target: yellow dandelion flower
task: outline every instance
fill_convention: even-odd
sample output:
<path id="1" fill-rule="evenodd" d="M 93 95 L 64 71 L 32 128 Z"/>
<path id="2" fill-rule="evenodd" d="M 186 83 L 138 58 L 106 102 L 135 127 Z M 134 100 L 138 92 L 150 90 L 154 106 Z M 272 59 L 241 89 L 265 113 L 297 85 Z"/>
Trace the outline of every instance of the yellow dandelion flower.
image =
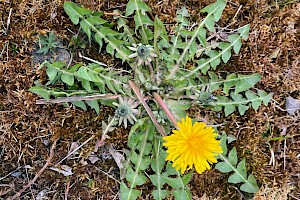
<path id="1" fill-rule="evenodd" d="M 166 141 L 162 144 L 167 147 L 167 155 L 166 159 L 173 162 L 172 166 L 181 171 L 182 175 L 186 169 L 188 170 L 195 166 L 196 171 L 200 174 L 204 172 L 206 169 L 210 169 L 210 164 L 218 162 L 216 158 L 215 158 L 218 154 L 223 152 L 219 140 L 215 140 L 217 135 L 212 127 L 206 126 L 206 124 L 201 122 L 192 123 L 192 119 L 186 115 L 186 120 L 182 119 L 182 122 L 177 123 L 179 130 L 173 130 L 173 134 L 162 138 Z"/>

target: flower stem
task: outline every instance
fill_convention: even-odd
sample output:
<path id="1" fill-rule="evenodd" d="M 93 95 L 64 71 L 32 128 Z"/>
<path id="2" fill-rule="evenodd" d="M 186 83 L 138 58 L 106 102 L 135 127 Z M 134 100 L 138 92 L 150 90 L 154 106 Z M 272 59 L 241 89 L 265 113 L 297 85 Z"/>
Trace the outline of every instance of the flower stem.
<path id="1" fill-rule="evenodd" d="M 141 102 L 147 113 L 156 127 L 158 131 L 163 137 L 167 135 L 166 134 L 164 130 L 159 124 L 156 119 L 153 113 L 150 108 L 145 101 L 144 98 L 139 91 L 139 89 L 135 84 L 133 81 L 129 80 L 128 82 L 134 92 L 138 98 L 140 102 Z"/>
<path id="2" fill-rule="evenodd" d="M 159 95 L 158 93 L 154 92 L 152 93 L 154 97 L 157 102 L 161 107 L 164 111 L 168 117 L 169 119 L 178 130 L 177 121 L 172 113 L 163 100 Z"/>
<path id="3" fill-rule="evenodd" d="M 115 115 L 109 122 L 107 126 L 103 132 L 101 138 L 101 139 L 99 142 L 98 140 L 94 148 L 94 152 L 97 152 L 99 147 L 103 145 L 104 143 L 105 138 L 106 140 L 106 136 L 109 131 L 109 129 L 113 126 L 113 122 L 116 120 Z"/>

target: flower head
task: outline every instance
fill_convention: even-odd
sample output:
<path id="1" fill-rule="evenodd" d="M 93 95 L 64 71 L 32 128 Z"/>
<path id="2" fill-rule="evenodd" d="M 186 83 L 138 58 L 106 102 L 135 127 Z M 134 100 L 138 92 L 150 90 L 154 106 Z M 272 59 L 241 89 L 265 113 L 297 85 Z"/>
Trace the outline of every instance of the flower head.
<path id="1" fill-rule="evenodd" d="M 132 58 L 137 58 L 137 65 L 146 64 L 146 65 L 150 65 L 150 64 L 154 58 L 158 56 L 154 53 L 154 50 L 152 46 L 150 45 L 136 44 L 132 44 L 132 47 L 127 47 L 131 50 L 135 52 L 131 54 L 127 57 Z"/>
<path id="2" fill-rule="evenodd" d="M 182 119 L 182 122 L 177 123 L 179 130 L 173 130 L 173 134 L 162 138 L 166 141 L 162 144 L 168 148 L 166 160 L 172 161 L 174 166 L 178 171 L 180 168 L 182 175 L 186 169 L 191 169 L 194 165 L 196 170 L 199 174 L 203 173 L 207 169 L 211 169 L 209 164 L 216 163 L 217 159 L 214 157 L 223 152 L 219 141 L 214 138 L 218 135 L 214 131 L 212 127 L 206 126 L 206 124 L 201 122 L 192 123 L 192 119 L 186 116 L 186 120 Z"/>
<path id="3" fill-rule="evenodd" d="M 115 112 L 115 115 L 118 119 L 119 117 L 119 127 L 122 123 L 123 122 L 126 129 L 127 127 L 127 121 L 128 121 L 132 124 L 134 124 L 135 121 L 137 121 L 135 115 L 138 115 L 139 111 L 135 108 L 139 105 L 139 102 L 137 102 L 132 99 L 125 97 L 124 98 L 120 97 L 119 99 L 119 103 L 114 102 L 113 105 L 117 106 L 117 108 Z"/>

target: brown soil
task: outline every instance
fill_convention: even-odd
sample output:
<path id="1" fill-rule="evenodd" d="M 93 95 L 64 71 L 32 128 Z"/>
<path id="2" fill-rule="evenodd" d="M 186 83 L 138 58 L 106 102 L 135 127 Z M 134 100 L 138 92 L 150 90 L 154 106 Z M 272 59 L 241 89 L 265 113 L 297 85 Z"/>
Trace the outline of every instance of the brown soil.
<path id="1" fill-rule="evenodd" d="M 46 169 L 33 185 L 21 195 L 21 199 L 34 199 L 44 191 L 49 191 L 45 199 L 64 199 L 67 187 L 69 183 L 68 199 L 118 199 L 119 185 L 119 176 L 118 167 L 108 155 L 107 148 L 103 148 L 96 153 L 100 160 L 93 164 L 87 159 L 101 133 L 101 122 L 114 112 L 108 107 L 102 107 L 99 116 L 92 109 L 85 112 L 72 106 L 54 105 L 35 105 L 37 96 L 28 91 L 36 80 L 46 81 L 45 70 L 37 70 L 32 61 L 32 51 L 39 34 L 53 31 L 62 39 L 64 44 L 68 44 L 73 33 L 77 33 L 78 28 L 72 24 L 63 9 L 63 0 L 32 0 L 2 0 L 0 4 L 0 191 L 0 197 L 5 199 L 14 194 L 27 184 L 43 166 L 47 160 L 52 142 L 59 138 L 51 164 L 55 164 L 67 155 L 72 142 L 83 142 L 94 134 L 95 138 L 77 152 L 73 159 L 65 160 L 63 164 L 70 166 L 74 174 L 69 179 L 54 171 Z M 267 106 L 263 106 L 256 112 L 250 109 L 244 116 L 232 115 L 226 118 L 217 116 L 217 114 L 197 108 L 191 109 L 190 114 L 198 118 L 205 117 L 210 121 L 220 124 L 227 122 L 220 129 L 237 137 L 237 141 L 230 145 L 237 147 L 239 158 L 246 158 L 247 170 L 253 173 L 261 187 L 260 193 L 256 195 L 255 199 L 300 199 L 300 144 L 299 140 L 300 120 L 299 115 L 291 116 L 284 112 L 286 96 L 300 99 L 300 23 L 300 3 L 295 0 L 283 0 L 279 1 L 267 0 L 233 0 L 228 3 L 219 25 L 225 26 L 232 22 L 231 29 L 250 23 L 251 29 L 249 39 L 244 42 L 239 55 L 234 55 L 222 71 L 247 73 L 256 71 L 262 75 L 262 81 L 255 87 L 273 93 L 274 100 Z M 215 170 L 210 170 L 200 175 L 194 174 L 190 186 L 194 199 L 207 199 L 203 196 L 220 199 L 247 199 L 240 191 L 237 185 L 227 183 L 228 174 L 222 174 Z M 153 16 L 157 15 L 167 24 L 168 30 L 172 28 L 177 9 L 186 6 L 197 20 L 200 16 L 199 9 L 214 1 L 209 0 L 203 1 L 187 0 L 182 2 L 177 0 L 164 1 L 150 0 L 147 2 L 153 10 Z M 106 0 L 79 1 L 90 9 L 111 12 L 115 9 L 124 10 L 127 0 L 110 1 Z M 111 133 L 106 143 L 114 145 L 117 150 L 126 147 L 127 129 L 119 128 Z M 111 58 L 97 53 L 97 49 L 86 50 L 87 56 L 106 61 Z M 150 184 L 142 187 L 143 199 L 148 199 L 152 189 Z M 286 140 L 270 140 L 274 137 L 289 136 Z M 274 152 L 275 163 L 270 163 L 271 152 Z"/>

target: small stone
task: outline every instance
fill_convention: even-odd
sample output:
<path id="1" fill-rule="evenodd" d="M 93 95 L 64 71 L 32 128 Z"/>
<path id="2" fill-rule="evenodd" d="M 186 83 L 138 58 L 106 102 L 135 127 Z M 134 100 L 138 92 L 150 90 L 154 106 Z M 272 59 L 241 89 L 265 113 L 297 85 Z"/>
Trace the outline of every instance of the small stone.
<path id="1" fill-rule="evenodd" d="M 45 54 L 41 53 L 38 53 L 36 49 L 32 51 L 33 59 L 33 63 L 34 65 L 41 64 L 45 61 L 50 61 L 52 60 L 57 61 L 61 61 L 65 63 L 65 64 L 69 64 L 70 60 L 71 60 L 71 56 L 69 52 L 65 49 L 63 48 L 59 48 L 59 47 L 54 49 L 54 53 L 49 52 Z"/>
<path id="2" fill-rule="evenodd" d="M 300 100 L 296 99 L 293 98 L 289 96 L 289 97 L 286 98 L 286 109 L 288 113 L 288 114 L 293 115 L 298 111 L 300 110 Z"/>
<path id="3" fill-rule="evenodd" d="M 22 175 L 22 172 L 18 171 L 14 172 L 10 175 L 13 177 L 18 178 Z"/>

